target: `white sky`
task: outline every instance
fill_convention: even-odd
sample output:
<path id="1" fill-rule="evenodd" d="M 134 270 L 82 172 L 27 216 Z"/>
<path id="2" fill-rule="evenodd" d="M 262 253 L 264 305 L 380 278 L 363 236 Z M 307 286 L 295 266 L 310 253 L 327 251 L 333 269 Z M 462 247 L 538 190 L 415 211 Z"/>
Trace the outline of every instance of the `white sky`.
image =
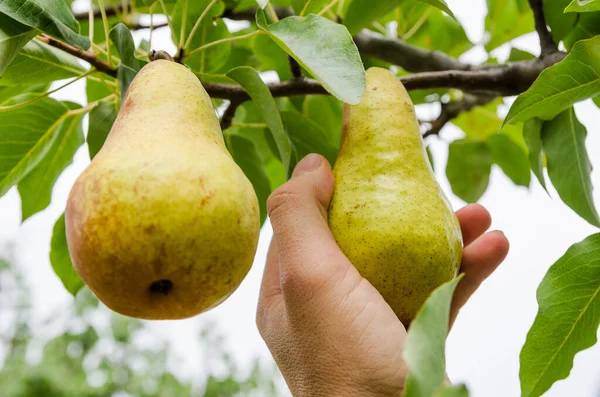
<path id="1" fill-rule="evenodd" d="M 448 340 L 448 371 L 452 382 L 466 382 L 473 397 L 502 397 L 519 395 L 519 352 L 537 311 L 535 296 L 537 286 L 550 265 L 563 254 L 571 244 L 599 231 L 580 218 L 560 201 L 555 191 L 548 196 L 534 178 L 530 189 L 518 188 L 494 166 L 489 189 L 480 202 L 490 210 L 494 219 L 492 227 L 503 230 L 511 241 L 511 251 L 505 263 L 482 287 L 464 308 Z M 257 356 L 269 363 L 270 356 L 255 327 L 254 316 L 259 286 L 267 248 L 272 232 L 269 223 L 263 229 L 254 266 L 240 288 L 221 306 L 196 318 L 175 322 L 148 322 L 150 330 L 137 342 L 151 345 L 159 338 L 169 340 L 178 359 L 172 361 L 182 376 L 193 377 L 206 371 L 206 356 L 196 341 L 199 327 L 210 321 L 226 334 L 227 347 L 241 367 L 245 367 Z M 50 237 L 54 222 L 63 211 L 68 193 L 76 178 L 89 162 L 85 145 L 76 154 L 73 165 L 64 172 L 55 186 L 51 207 L 20 224 L 20 200 L 15 187 L 0 200 L 0 249 L 5 242 L 14 242 L 16 262 L 25 269 L 32 288 L 35 311 L 42 318 L 69 305 L 72 299 L 53 272 L 48 259 Z M 571 375 L 567 380 L 557 382 L 545 396 L 559 397 L 570 395 L 581 397 L 596 397 L 600 391 L 600 344 L 577 355 Z M 473 43 L 482 43 L 485 1 L 447 0 L 450 7 L 464 25 Z M 599 111 L 591 101 L 577 106 L 577 115 L 588 128 L 587 146 L 592 163 L 600 168 L 600 136 L 597 123 Z M 447 154 L 447 144 L 435 139 L 432 143 L 438 177 L 456 209 L 465 205 L 452 194 L 444 173 Z M 85 99 L 84 83 L 76 83 L 55 96 L 83 103 Z M 537 36 L 530 34 L 516 42 L 519 47 L 538 53 Z M 165 31 L 154 36 L 155 48 L 173 50 Z M 442 134 L 442 139 L 449 142 L 463 133 L 453 127 L 447 127 Z M 463 56 L 465 61 L 481 61 L 484 53 L 480 47 Z M 423 118 L 435 117 L 434 108 L 418 109 Z M 592 175 L 594 186 L 600 186 L 600 173 L 596 170 Z M 600 187 L 594 193 L 596 203 L 600 206 Z M 505 55 L 509 48 L 505 46 L 497 52 Z"/>

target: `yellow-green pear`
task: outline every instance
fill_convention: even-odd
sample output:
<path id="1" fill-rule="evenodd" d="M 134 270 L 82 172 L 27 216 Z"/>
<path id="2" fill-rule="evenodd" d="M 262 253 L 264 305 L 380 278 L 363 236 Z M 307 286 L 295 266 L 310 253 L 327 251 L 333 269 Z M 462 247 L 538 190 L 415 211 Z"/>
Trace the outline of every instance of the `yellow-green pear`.
<path id="1" fill-rule="evenodd" d="M 225 146 L 219 123 L 209 97 L 196 76 L 184 66 L 165 60 L 156 60 L 145 66 L 131 83 L 116 120 L 104 145 L 86 170 L 80 175 L 70 193 L 66 211 L 66 228 L 69 251 L 77 273 L 102 302 L 115 311 L 124 315 L 146 319 L 180 319 L 190 317 L 214 307 L 227 298 L 239 285 L 251 267 L 257 245 L 260 226 L 258 202 L 252 185 L 230 156 Z"/>
<path id="2" fill-rule="evenodd" d="M 408 326 L 425 300 L 434 289 L 457 275 L 462 255 L 462 237 L 459 223 L 444 193 L 436 180 L 427 156 L 412 103 L 403 85 L 390 71 L 380 68 L 370 68 L 367 72 L 367 89 L 360 103 L 354 106 L 345 105 L 340 152 L 334 166 L 335 188 L 328 215 L 330 227 L 340 248 L 359 271 L 382 295 L 402 322 Z"/>

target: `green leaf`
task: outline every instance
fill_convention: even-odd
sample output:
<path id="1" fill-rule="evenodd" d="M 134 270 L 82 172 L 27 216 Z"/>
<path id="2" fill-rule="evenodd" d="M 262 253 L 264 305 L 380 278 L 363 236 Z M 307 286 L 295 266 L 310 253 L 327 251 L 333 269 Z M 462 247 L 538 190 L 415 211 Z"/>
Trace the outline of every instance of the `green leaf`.
<path id="1" fill-rule="evenodd" d="M 410 36 L 403 38 L 407 43 L 434 51 L 442 51 L 451 56 L 456 57 L 473 47 L 464 30 L 460 23 L 451 17 L 445 15 L 439 10 L 430 8 L 427 19 L 423 22 L 417 22 L 422 24 L 420 28 Z"/>
<path id="2" fill-rule="evenodd" d="M 50 98 L 44 99 L 25 107 L 6 112 L 0 112 L 0 196 L 4 195 L 10 188 L 22 179 L 38 164 L 48 151 L 57 137 L 67 114 L 68 108 L 62 103 Z"/>
<path id="3" fill-rule="evenodd" d="M 435 171 L 435 164 L 434 159 L 430 146 L 426 146 L 426 152 L 428 159 L 429 162 L 432 169 L 433 170 Z"/>
<path id="4" fill-rule="evenodd" d="M 0 86 L 0 107 L 5 105 L 5 103 L 15 97 L 23 94 L 32 93 L 42 94 L 46 92 L 49 88 L 49 84 L 34 84 L 36 85 L 18 86 L 4 87 Z"/>
<path id="5" fill-rule="evenodd" d="M 585 12 L 600 11 L 600 0 L 573 0 L 567 7 L 564 12 Z"/>
<path id="6" fill-rule="evenodd" d="M 340 101 L 333 97 L 327 96 L 311 96 L 306 96 L 303 106 L 303 113 L 306 117 L 319 126 L 325 131 L 330 138 L 330 142 L 337 150 L 339 149 L 342 123 L 342 119 L 343 105 Z"/>
<path id="7" fill-rule="evenodd" d="M 87 50 L 90 46 L 90 42 L 87 37 L 79 35 L 79 25 L 69 7 L 64 0 L 5 0 L 0 2 L 0 12 L 5 14 L 25 25 L 38 29 L 50 35 L 82 49 Z"/>
<path id="8" fill-rule="evenodd" d="M 404 0 L 353 0 L 348 7 L 344 16 L 343 22 L 353 36 L 358 33 L 364 28 L 368 28 L 371 23 L 376 21 L 388 14 L 399 6 L 406 4 Z M 416 0 L 422 3 L 438 8 L 447 13 L 450 17 L 455 18 L 451 11 L 444 0 Z"/>
<path id="9" fill-rule="evenodd" d="M 256 194 L 259 202 L 260 211 L 261 225 L 263 224 L 267 217 L 266 201 L 271 192 L 271 188 L 269 178 L 263 166 L 262 162 L 254 144 L 250 140 L 238 135 L 228 135 L 226 139 L 227 145 L 230 152 L 235 161 L 240 167 L 253 185 Z"/>
<path id="10" fill-rule="evenodd" d="M 51 83 L 56 80 L 66 79 L 80 75 L 87 70 L 78 62 L 75 57 L 39 41 L 33 40 L 28 43 L 25 46 L 4 72 L 0 81 L 0 86 L 6 86 L 27 85 Z"/>
<path id="11" fill-rule="evenodd" d="M 259 155 L 270 180 L 271 192 L 288 180 L 282 163 L 278 157 L 278 149 L 267 126 L 264 122 L 263 116 L 256 105 L 253 101 L 247 101 L 237 109 L 233 122 L 232 127 L 223 132 L 225 135 L 230 134 L 240 135 L 253 143 Z"/>
<path id="12" fill-rule="evenodd" d="M 462 277 L 462 275 L 435 289 L 420 309 L 408 330 L 405 347 L 404 356 L 408 370 L 405 385 L 405 392 L 404 397 L 431 397 L 437 389 L 444 386 L 446 373 L 445 344 L 448 332 L 450 306 L 455 288 Z"/>
<path id="13" fill-rule="evenodd" d="M 147 62 L 140 60 L 135 57 L 135 45 L 130 31 L 124 24 L 120 23 L 112 29 L 109 34 L 110 39 L 115 45 L 119 54 L 120 59 L 120 63 L 118 67 L 118 78 L 121 90 L 121 99 L 122 101 L 131 82 L 139 71 Z"/>
<path id="14" fill-rule="evenodd" d="M 18 22 L 4 14 L 0 13 L 0 76 L 17 55 L 22 48 L 36 35 L 36 30 L 31 28 Z"/>
<path id="15" fill-rule="evenodd" d="M 50 255 L 50 262 L 55 273 L 59 278 L 67 290 L 74 296 L 85 285 L 79 277 L 75 270 L 71 261 L 67 244 L 65 221 L 65 217 L 63 213 L 55 223 L 51 240 Z"/>
<path id="16" fill-rule="evenodd" d="M 594 345 L 597 340 L 596 336 L 600 322 L 600 234 L 595 234 L 570 247 L 564 255 L 552 265 L 537 290 L 538 312 L 534 322 L 530 329 L 520 355 L 520 383 L 523 397 L 539 397 L 550 388 L 555 381 L 566 378 L 571 370 L 574 357 L 577 353 Z"/>
<path id="17" fill-rule="evenodd" d="M 527 154 L 523 148 L 506 135 L 496 134 L 489 137 L 487 142 L 491 150 L 493 160 L 516 185 L 528 187 L 530 185 L 531 173 Z"/>
<path id="18" fill-rule="evenodd" d="M 96 81 L 88 78 L 86 81 L 86 90 L 87 102 L 90 103 L 99 100 L 103 98 L 114 93 L 110 90 L 107 85 L 101 82 Z M 110 81 L 116 84 L 116 80 L 106 78 L 104 75 L 104 81 L 106 82 Z"/>
<path id="19" fill-rule="evenodd" d="M 543 6 L 545 18 L 547 23 L 550 28 L 552 36 L 557 43 L 565 37 L 573 28 L 576 24 L 578 19 L 578 15 L 573 13 L 565 14 L 564 10 L 572 0 L 553 0 L 551 1 L 544 1 Z"/>
<path id="20" fill-rule="evenodd" d="M 330 0 L 293 0 L 292 3 L 293 8 L 296 14 L 300 16 L 304 16 L 310 14 L 318 14 L 326 6 L 332 1 Z"/>
<path id="21" fill-rule="evenodd" d="M 24 221 L 32 215 L 44 209 L 50 204 L 52 191 L 54 185 L 59 176 L 67 166 L 71 163 L 77 149 L 83 144 L 84 140 L 82 128 L 82 122 L 83 114 L 78 114 L 71 117 L 66 118 L 58 130 L 58 135 L 43 158 L 18 184 L 18 190 L 21 196 L 22 208 L 22 221 Z M 68 104 L 71 109 L 81 107 L 77 105 Z"/>
<path id="22" fill-rule="evenodd" d="M 261 79 L 257 71 L 249 67 L 240 67 L 230 71 L 227 76 L 240 84 L 252 99 L 255 103 L 269 127 L 279 152 L 279 155 L 282 161 L 286 175 L 289 175 L 291 150 L 290 141 L 285 132 L 279 111 L 277 105 L 265 83 Z"/>
<path id="23" fill-rule="evenodd" d="M 593 102 L 600 108 L 600 96 L 596 96 L 598 97 L 593 98 Z"/>
<path id="24" fill-rule="evenodd" d="M 306 70 L 310 73 L 322 84 L 325 89 L 342 101 L 351 104 L 358 104 L 366 88 L 366 76 L 358 50 L 346 28 L 323 17 L 312 14 L 307 17 L 291 16 L 271 25 L 267 25 L 263 10 L 257 10 L 256 19 L 258 27 L 266 32 L 291 56 Z"/>
<path id="25" fill-rule="evenodd" d="M 537 57 L 529 52 L 528 52 L 515 47 L 512 47 L 509 55 L 508 62 L 516 62 L 521 61 L 532 60 L 536 58 Z"/>
<path id="26" fill-rule="evenodd" d="M 547 190 L 543 170 L 543 149 L 541 137 L 543 122 L 541 119 L 534 118 L 525 122 L 523 130 L 523 135 L 529 151 L 529 161 L 531 169 L 541 185 Z"/>
<path id="27" fill-rule="evenodd" d="M 323 155 L 329 162 L 333 166 L 337 156 L 338 148 L 331 144 L 331 139 L 327 132 L 322 129 L 316 124 L 304 116 L 300 113 L 293 111 L 283 111 L 281 114 L 284 125 L 289 136 L 297 151 L 299 158 L 302 158 L 311 153 L 317 153 Z"/>
<path id="28" fill-rule="evenodd" d="M 389 13 L 399 6 L 402 0 L 353 0 L 348 7 L 342 21 L 352 35 L 359 33 L 363 28 L 367 28 L 370 24 Z"/>
<path id="29" fill-rule="evenodd" d="M 86 141 L 87 141 L 90 158 L 93 159 L 100 150 L 104 143 L 117 117 L 117 111 L 114 104 L 110 103 L 102 102 L 91 111 L 89 115 L 89 126 Z"/>
<path id="30" fill-rule="evenodd" d="M 570 108 L 560 114 L 554 119 L 543 124 L 542 135 L 543 149 L 546 155 L 549 178 L 563 201 L 579 215 L 593 225 L 600 227 L 600 218 L 594 205 L 592 192 L 593 188 L 590 176 L 592 168 L 585 145 L 585 141 L 587 133 L 585 126 L 580 123 L 576 116 L 574 109 Z"/>
<path id="31" fill-rule="evenodd" d="M 476 202 L 483 194 L 487 190 L 492 162 L 493 162 L 490 147 L 484 142 L 467 138 L 452 142 L 449 146 L 449 153 L 446 174 L 453 190 L 454 194 L 465 201 L 471 203 Z"/>
<path id="32" fill-rule="evenodd" d="M 433 397 L 469 397 L 469 393 L 467 387 L 464 385 L 456 385 L 452 386 L 449 386 L 435 393 Z"/>
<path id="33" fill-rule="evenodd" d="M 173 43 L 185 45 L 192 30 L 196 22 L 205 10 L 209 4 L 211 0 L 178 0 L 172 13 L 173 35 Z M 213 5 L 203 19 L 192 39 L 189 52 L 208 43 L 232 36 L 223 20 L 219 18 L 225 10 L 224 3 L 220 1 Z M 232 48 L 234 44 L 230 42 L 211 47 L 205 50 L 188 57 L 184 55 L 184 60 L 185 64 L 195 71 L 203 73 L 213 73 L 226 63 L 231 53 Z M 184 36 L 185 41 L 181 44 L 181 33 L 184 13 L 186 16 Z"/>
<path id="34" fill-rule="evenodd" d="M 488 12 L 485 21 L 485 29 L 489 36 L 488 42 L 484 45 L 488 52 L 513 39 L 535 30 L 533 14 L 526 1 L 518 0 L 487 0 Z"/>
<path id="35" fill-rule="evenodd" d="M 544 70 L 529 89 L 518 97 L 512 106 L 505 120 L 505 124 L 523 121 L 534 117 L 538 117 L 548 121 L 575 103 L 595 96 L 600 93 L 600 36 L 577 43 L 564 60 Z"/>
<path id="36" fill-rule="evenodd" d="M 564 37 L 563 41 L 567 50 L 571 51 L 573 46 L 580 40 L 590 39 L 596 36 L 600 35 L 600 12 L 588 12 L 590 13 L 575 14 L 578 15 L 577 22 L 573 29 Z"/>
<path id="37" fill-rule="evenodd" d="M 292 77 L 287 54 L 269 35 L 259 35 L 252 40 L 252 50 L 254 54 L 260 61 L 260 70 L 265 71 L 272 70 L 277 72 L 281 81 L 289 80 Z"/>
<path id="38" fill-rule="evenodd" d="M 422 2 L 437 8 L 443 11 L 453 18 L 456 19 L 453 13 L 450 9 L 447 4 L 444 0 L 416 0 Z"/>

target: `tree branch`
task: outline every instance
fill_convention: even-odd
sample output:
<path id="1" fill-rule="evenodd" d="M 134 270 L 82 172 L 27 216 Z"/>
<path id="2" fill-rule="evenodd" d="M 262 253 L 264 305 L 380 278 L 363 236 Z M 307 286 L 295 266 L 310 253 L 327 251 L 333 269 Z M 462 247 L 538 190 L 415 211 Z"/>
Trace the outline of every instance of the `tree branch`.
<path id="1" fill-rule="evenodd" d="M 117 70 L 112 68 L 110 65 L 97 57 L 92 53 L 85 51 L 43 34 L 36 37 L 41 41 L 49 45 L 59 49 L 87 62 L 99 71 L 103 72 L 113 77 L 117 77 Z"/>
<path id="2" fill-rule="evenodd" d="M 459 116 L 461 113 L 469 111 L 475 107 L 484 105 L 494 100 L 497 96 L 489 95 L 481 95 L 479 96 L 468 94 L 459 101 L 451 102 L 446 104 L 442 104 L 441 112 L 438 118 L 430 123 L 431 125 L 429 129 L 423 135 L 424 139 L 433 135 L 438 135 L 445 125 L 453 119 Z"/>
<path id="3" fill-rule="evenodd" d="M 364 30 L 354 37 L 355 42 L 362 54 L 367 54 L 387 62 L 397 65 L 414 74 L 400 78 L 408 90 L 440 88 L 456 88 L 476 95 L 493 96 L 509 96 L 519 94 L 527 90 L 544 69 L 563 59 L 565 54 L 557 50 L 549 50 L 549 44 L 544 45 L 545 50 L 544 55 L 538 59 L 498 65 L 475 65 L 463 63 L 441 52 L 428 50 L 411 45 L 399 39 L 388 38 L 368 30 Z M 275 97 L 312 94 L 327 95 L 326 91 L 317 81 L 304 78 L 267 85 Z M 248 100 L 248 96 L 241 86 L 229 84 L 203 83 L 210 96 L 240 102 Z M 60 47 L 57 40 L 54 45 L 93 64 L 98 70 L 106 72 L 111 75 L 117 75 L 115 70 L 106 68 L 98 58 L 62 43 Z M 253 20 L 256 9 L 250 9 L 239 12 L 225 10 L 222 17 L 234 20 Z M 545 25 L 540 7 L 542 0 L 530 0 L 536 16 L 536 26 L 543 26 L 546 40 L 551 39 Z M 294 14 L 292 8 L 275 7 L 275 11 L 280 19 Z M 110 9 L 120 9 L 119 4 Z"/>
<path id="4" fill-rule="evenodd" d="M 438 88 L 454 88 L 469 92 L 486 92 L 506 96 L 518 95 L 528 89 L 543 70 L 564 58 L 565 54 L 561 51 L 542 58 L 529 61 L 522 61 L 473 70 L 451 70 L 417 73 L 399 78 L 408 90 Z"/>
<path id="5" fill-rule="evenodd" d="M 223 131 L 229 128 L 231 125 L 237 109 L 243 102 L 237 101 L 231 101 L 227 108 L 222 116 L 220 122 L 222 132 Z"/>
<path id="6" fill-rule="evenodd" d="M 300 81 L 294 80 L 290 80 L 278 83 L 272 83 L 267 85 L 271 93 L 275 97 L 280 97 L 300 95 L 330 95 L 317 81 L 310 79 L 304 79 Z M 228 99 L 234 102 L 238 102 L 242 103 L 250 98 L 241 86 L 234 84 L 225 84 L 202 82 L 203 86 L 211 98 Z"/>
<path id="7" fill-rule="evenodd" d="M 354 36 L 354 40 L 360 52 L 390 63 L 397 65 L 410 72 L 419 72 L 449 70 L 470 70 L 474 68 L 472 65 L 465 64 L 441 52 L 426 50 L 409 44 L 399 39 L 388 38 L 384 36 L 364 29 L 362 32 Z"/>
<path id="8" fill-rule="evenodd" d="M 541 50 L 541 57 L 560 51 L 559 50 L 550 33 L 547 26 L 543 10 L 543 4 L 544 0 L 529 0 L 530 7 L 532 8 L 534 16 L 535 26 L 539 38 Z"/>

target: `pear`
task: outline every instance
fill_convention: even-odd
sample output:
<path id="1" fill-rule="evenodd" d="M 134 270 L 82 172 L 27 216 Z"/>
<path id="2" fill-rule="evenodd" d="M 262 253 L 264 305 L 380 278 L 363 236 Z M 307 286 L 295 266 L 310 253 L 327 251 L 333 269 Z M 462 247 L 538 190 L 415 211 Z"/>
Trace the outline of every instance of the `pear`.
<path id="1" fill-rule="evenodd" d="M 447 198 L 436 180 L 425 150 L 412 102 L 401 82 L 389 70 L 371 67 L 367 72 L 367 89 L 360 103 L 354 106 L 345 105 L 340 151 L 334 166 L 335 186 L 328 213 L 329 225 L 340 248 L 359 271 L 381 294 L 403 324 L 407 327 L 433 289 L 457 276 L 462 254 L 462 237 L 459 223 Z"/>
<path id="2" fill-rule="evenodd" d="M 76 181 L 69 195 L 66 212 L 66 229 L 68 246 L 74 267 L 82 279 L 102 302 L 115 311 L 127 316 L 145 319 L 180 319 L 190 317 L 214 307 L 227 298 L 239 285 L 251 267 L 257 246 L 260 227 L 258 200 L 251 184 L 227 151 L 219 123 L 209 97 L 197 77 L 184 66 L 165 60 L 156 60 L 146 65 L 135 77 L 128 90 L 117 118 L 103 147 Z"/>

